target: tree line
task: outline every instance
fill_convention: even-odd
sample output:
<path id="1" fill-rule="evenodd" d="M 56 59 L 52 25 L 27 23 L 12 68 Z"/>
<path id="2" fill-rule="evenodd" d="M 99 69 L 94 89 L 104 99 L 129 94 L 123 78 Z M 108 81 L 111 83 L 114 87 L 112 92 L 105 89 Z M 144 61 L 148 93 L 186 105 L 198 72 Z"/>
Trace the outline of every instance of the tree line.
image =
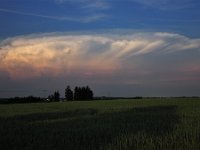
<path id="1" fill-rule="evenodd" d="M 89 100 L 93 100 L 94 95 L 93 92 L 89 86 L 83 86 L 81 87 L 77 86 L 74 88 L 74 92 L 69 85 L 68 85 L 65 90 L 65 100 L 70 101 L 80 101 Z M 60 95 L 59 91 L 55 91 L 54 94 L 48 96 L 48 101 L 60 101 Z"/>
<path id="2" fill-rule="evenodd" d="M 65 100 L 68 101 L 80 101 L 89 100 L 93 100 L 94 98 L 93 92 L 89 86 L 81 86 L 83 87 L 77 86 L 75 87 L 73 91 L 70 86 L 67 86 L 65 89 L 65 97 L 64 99 L 60 97 L 60 93 L 59 91 L 55 91 L 54 93 L 50 95 L 46 98 L 37 97 L 31 96 L 24 97 L 20 97 L 6 98 L 0 101 L 0 104 L 20 103 L 31 103 L 48 102 L 57 102 Z"/>
<path id="3" fill-rule="evenodd" d="M 76 86 L 73 92 L 70 87 L 71 86 L 67 86 L 67 88 L 65 90 L 65 96 L 66 100 L 70 101 L 75 100 L 93 100 L 93 92 L 90 88 L 89 86 L 83 87 L 85 86 L 81 87 L 78 87 Z"/>
<path id="4" fill-rule="evenodd" d="M 38 97 L 30 96 L 26 96 L 28 97 L 16 97 L 4 99 L 3 101 L 0 101 L 0 104 L 4 104 L 19 103 L 35 103 L 44 102 L 44 100 L 42 98 Z"/>

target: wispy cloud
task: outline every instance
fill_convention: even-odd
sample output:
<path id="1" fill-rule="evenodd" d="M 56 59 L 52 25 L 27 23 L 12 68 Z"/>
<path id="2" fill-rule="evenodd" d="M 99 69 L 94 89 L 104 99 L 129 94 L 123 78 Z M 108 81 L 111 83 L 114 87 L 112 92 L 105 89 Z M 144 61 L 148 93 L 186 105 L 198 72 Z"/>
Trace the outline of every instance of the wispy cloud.
<path id="1" fill-rule="evenodd" d="M 107 17 L 106 15 L 102 14 L 95 14 L 93 15 L 80 17 L 79 15 L 79 17 L 75 17 L 74 15 L 74 17 L 62 16 L 54 16 L 39 14 L 32 13 L 19 11 L 7 9 L 0 8 L 0 12 L 12 13 L 15 14 L 29 16 L 44 18 L 53 20 L 62 21 L 69 21 L 76 22 L 87 23 L 95 21 L 100 20 Z"/>
<path id="2" fill-rule="evenodd" d="M 110 8 L 110 4 L 109 4 L 106 2 L 101 0 L 95 1 L 91 1 L 89 0 L 86 5 L 82 6 L 82 8 L 90 9 L 94 10 L 98 9 L 96 10 L 101 9 L 106 9 Z"/>
<path id="3" fill-rule="evenodd" d="M 101 10 L 107 9 L 111 7 L 111 3 L 108 2 L 110 1 L 102 0 L 55 0 L 55 2 L 61 5 L 65 3 L 69 3 L 67 2 L 73 3 L 77 5 L 81 8 L 86 9 L 90 11 Z"/>
<path id="4" fill-rule="evenodd" d="M 188 0 L 175 0 L 177 1 L 171 0 L 131 0 L 133 1 L 143 5 L 147 7 L 157 8 L 163 10 L 177 10 L 181 9 L 188 8 L 195 6 L 196 5 L 192 2 L 194 1 Z"/>

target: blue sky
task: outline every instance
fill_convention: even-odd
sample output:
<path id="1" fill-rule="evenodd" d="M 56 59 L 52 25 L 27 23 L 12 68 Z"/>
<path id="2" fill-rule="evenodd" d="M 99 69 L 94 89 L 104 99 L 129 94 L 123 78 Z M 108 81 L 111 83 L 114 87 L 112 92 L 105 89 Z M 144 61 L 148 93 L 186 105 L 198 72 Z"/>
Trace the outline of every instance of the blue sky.
<path id="1" fill-rule="evenodd" d="M 165 31 L 180 33 L 192 37 L 199 37 L 200 35 L 199 29 L 200 23 L 199 14 L 200 16 L 200 2 L 197 0 L 0 0 L 0 19 L 1 21 L 0 36 L 4 38 L 10 36 L 35 33 L 52 32 L 80 31 L 114 29 L 129 29 L 151 31 Z"/>
<path id="2" fill-rule="evenodd" d="M 200 1 L 196 0 L 0 0 L 0 97 L 35 95 L 43 96 L 49 94 L 55 90 L 59 90 L 63 93 L 63 89 L 69 84 L 73 87 L 76 85 L 90 85 L 94 90 L 97 96 L 105 95 L 116 96 L 188 96 L 199 95 L 200 84 L 200 8 Z"/>

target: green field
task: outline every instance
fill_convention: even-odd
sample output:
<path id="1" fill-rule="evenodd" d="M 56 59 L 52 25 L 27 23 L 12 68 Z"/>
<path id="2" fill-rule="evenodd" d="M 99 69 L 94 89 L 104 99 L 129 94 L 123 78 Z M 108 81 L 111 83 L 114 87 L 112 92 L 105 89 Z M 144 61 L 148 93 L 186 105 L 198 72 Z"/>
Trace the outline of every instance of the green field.
<path id="1" fill-rule="evenodd" d="M 104 150 L 129 150 L 137 149 L 140 150 L 144 149 L 161 150 L 177 149 L 184 150 L 200 150 L 200 99 L 143 99 L 141 100 L 116 100 L 73 102 L 41 103 L 27 104 L 18 104 L 0 105 L 0 149 L 5 150 L 61 150 L 59 149 L 68 150 L 82 149 L 89 150 L 96 150 L 100 149 Z"/>

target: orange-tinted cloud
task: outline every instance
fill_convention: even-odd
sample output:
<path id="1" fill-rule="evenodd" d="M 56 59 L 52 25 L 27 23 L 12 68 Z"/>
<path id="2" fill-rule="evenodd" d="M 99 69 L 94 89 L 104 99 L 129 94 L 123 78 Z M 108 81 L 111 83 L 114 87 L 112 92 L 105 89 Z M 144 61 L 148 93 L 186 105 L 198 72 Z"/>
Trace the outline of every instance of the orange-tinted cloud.
<path id="1" fill-rule="evenodd" d="M 95 76 L 104 75 L 121 74 L 125 71 L 130 74 L 133 75 L 144 72 L 148 75 L 148 71 L 151 75 L 151 69 L 155 72 L 159 72 L 159 69 L 163 69 L 163 65 L 167 62 L 162 63 L 163 60 L 160 60 L 160 64 L 154 66 L 152 58 L 158 55 L 166 59 L 178 53 L 186 51 L 199 51 L 200 45 L 200 39 L 191 39 L 177 34 L 165 33 L 136 33 L 131 35 L 94 35 L 96 34 L 88 35 L 72 35 L 48 34 L 44 34 L 25 36 L 18 37 L 7 39 L 1 42 L 0 59 L 0 70 L 7 72 L 12 79 L 25 78 L 32 78 L 44 76 L 54 76 L 58 77 L 64 75 L 69 75 L 80 74 L 83 76 Z M 167 61 L 168 66 L 171 63 Z M 151 65 L 149 68 L 147 64 Z M 179 66 L 174 67 L 180 67 L 180 63 Z"/>

